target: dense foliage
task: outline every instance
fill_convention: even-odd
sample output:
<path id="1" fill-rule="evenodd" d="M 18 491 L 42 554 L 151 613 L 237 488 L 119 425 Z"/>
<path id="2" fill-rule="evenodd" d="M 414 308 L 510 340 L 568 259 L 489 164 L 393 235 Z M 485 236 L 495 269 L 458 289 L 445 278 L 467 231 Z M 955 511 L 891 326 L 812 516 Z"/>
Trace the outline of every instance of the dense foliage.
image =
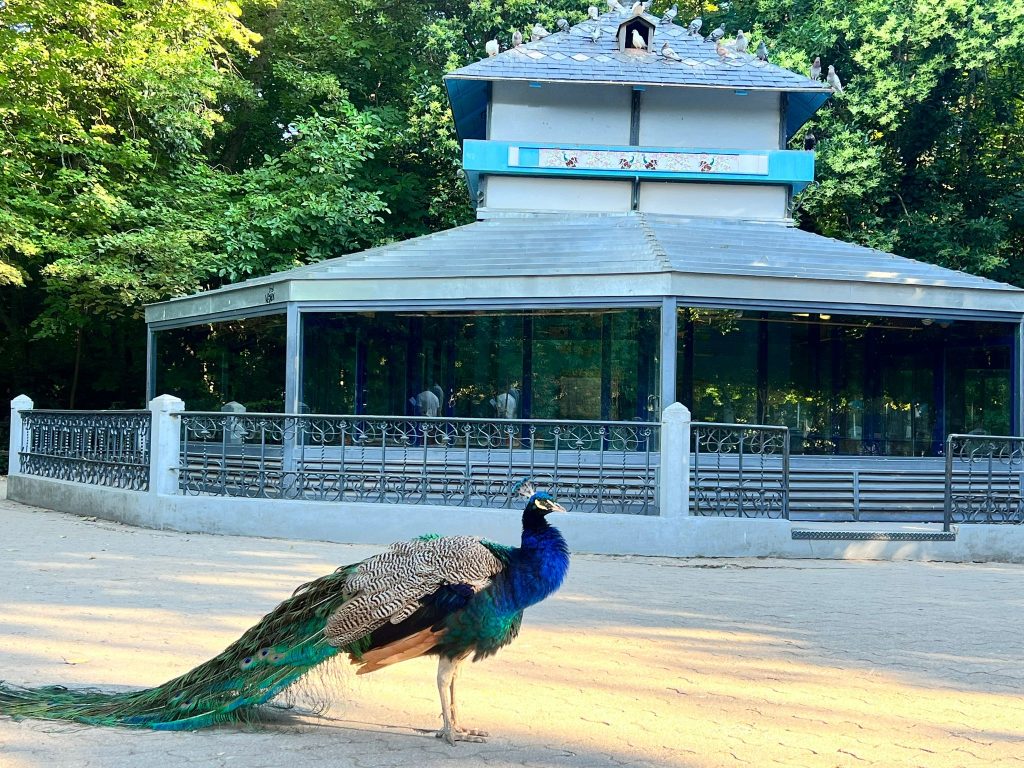
<path id="1" fill-rule="evenodd" d="M 507 47 L 513 31 L 564 17 L 575 23 L 586 16 L 586 1 L 409 0 L 401 5 L 342 0 L 0 0 L 0 390 L 8 397 L 23 391 L 49 406 L 140 405 L 144 386 L 143 303 L 463 223 L 471 216 L 441 74 L 482 55 L 485 41 L 495 36 Z M 719 6 L 680 2 L 681 20 L 701 12 L 706 31 L 721 22 L 766 41 L 775 62 L 804 72 L 815 54 L 835 65 L 846 86 L 808 127 L 818 138 L 818 182 L 804 193 L 797 208 L 802 227 L 999 279 L 1024 283 L 1024 164 L 1021 157 L 1022 95 L 1012 64 L 1024 60 L 1024 9 L 1013 0 L 967 3 L 962 0 L 736 0 Z"/>

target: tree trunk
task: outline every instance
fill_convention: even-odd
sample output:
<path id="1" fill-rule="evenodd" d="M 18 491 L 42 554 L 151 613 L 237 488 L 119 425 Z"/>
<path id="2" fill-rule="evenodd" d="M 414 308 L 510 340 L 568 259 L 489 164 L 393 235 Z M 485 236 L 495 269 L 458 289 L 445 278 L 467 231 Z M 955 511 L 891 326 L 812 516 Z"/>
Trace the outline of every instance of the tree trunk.
<path id="1" fill-rule="evenodd" d="M 80 371 L 82 348 L 82 328 L 76 329 L 76 344 L 74 365 L 69 398 L 69 408 L 74 410 L 75 406 Z"/>

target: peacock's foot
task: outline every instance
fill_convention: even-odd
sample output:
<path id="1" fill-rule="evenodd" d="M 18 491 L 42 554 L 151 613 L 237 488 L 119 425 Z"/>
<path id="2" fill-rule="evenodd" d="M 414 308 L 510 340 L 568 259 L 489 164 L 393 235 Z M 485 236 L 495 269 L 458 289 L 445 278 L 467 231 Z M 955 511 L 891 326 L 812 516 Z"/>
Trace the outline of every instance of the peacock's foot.
<path id="1" fill-rule="evenodd" d="M 454 727 L 440 729 L 436 733 L 436 737 L 443 740 L 450 745 L 454 746 L 458 741 L 477 743 L 485 743 L 489 734 L 484 731 L 472 729 L 466 729 Z"/>

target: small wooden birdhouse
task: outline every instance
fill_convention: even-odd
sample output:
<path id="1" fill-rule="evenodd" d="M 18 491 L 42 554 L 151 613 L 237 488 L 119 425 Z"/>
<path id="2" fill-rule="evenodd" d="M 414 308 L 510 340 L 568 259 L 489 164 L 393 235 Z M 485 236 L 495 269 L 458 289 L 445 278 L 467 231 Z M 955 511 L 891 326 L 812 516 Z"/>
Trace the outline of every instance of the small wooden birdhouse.
<path id="1" fill-rule="evenodd" d="M 618 50 L 624 52 L 640 50 L 634 41 L 634 30 L 643 40 L 647 50 L 650 51 L 653 43 L 656 25 L 654 21 L 642 15 L 638 15 L 625 20 L 619 25 L 617 34 Z"/>

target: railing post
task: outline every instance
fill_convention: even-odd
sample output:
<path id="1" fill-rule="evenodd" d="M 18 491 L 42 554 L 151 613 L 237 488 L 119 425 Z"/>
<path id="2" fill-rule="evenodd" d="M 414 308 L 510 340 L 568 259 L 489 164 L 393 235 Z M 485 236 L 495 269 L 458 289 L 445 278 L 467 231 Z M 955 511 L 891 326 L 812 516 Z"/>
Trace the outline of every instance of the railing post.
<path id="1" fill-rule="evenodd" d="M 21 464 L 20 453 L 22 449 L 23 427 L 21 411 L 26 410 L 31 410 L 34 406 L 32 399 L 25 395 L 20 395 L 11 401 L 9 445 L 9 453 L 8 474 L 12 476 L 21 473 Z"/>
<path id="2" fill-rule="evenodd" d="M 665 517 L 689 516 L 690 456 L 690 429 L 691 415 L 689 409 L 676 401 L 665 409 L 662 416 L 659 479 L 659 515 Z"/>
<path id="3" fill-rule="evenodd" d="M 244 425 L 240 424 L 239 419 L 228 416 L 225 420 L 223 433 L 224 441 L 227 445 L 240 445 L 243 441 L 243 437 L 245 433 Z M 245 414 L 247 410 L 244 405 L 234 400 L 223 405 L 220 410 L 225 413 L 236 414 Z"/>
<path id="4" fill-rule="evenodd" d="M 149 406 L 151 413 L 151 438 L 149 490 L 153 493 L 168 495 L 178 495 L 178 474 L 180 462 L 181 440 L 181 421 L 179 415 L 184 409 L 184 402 L 179 398 L 166 394 L 157 397 L 150 401 Z"/>
<path id="5" fill-rule="evenodd" d="M 951 529 L 952 513 L 953 475 L 953 448 L 955 440 L 953 434 L 947 436 L 945 451 L 945 478 L 943 524 L 943 531 L 948 533 Z"/>
<path id="6" fill-rule="evenodd" d="M 786 426 L 783 436 L 783 458 L 782 471 L 783 493 L 783 516 L 785 520 L 790 520 L 790 452 L 791 444 L 790 440 L 791 436 L 790 430 Z"/>

